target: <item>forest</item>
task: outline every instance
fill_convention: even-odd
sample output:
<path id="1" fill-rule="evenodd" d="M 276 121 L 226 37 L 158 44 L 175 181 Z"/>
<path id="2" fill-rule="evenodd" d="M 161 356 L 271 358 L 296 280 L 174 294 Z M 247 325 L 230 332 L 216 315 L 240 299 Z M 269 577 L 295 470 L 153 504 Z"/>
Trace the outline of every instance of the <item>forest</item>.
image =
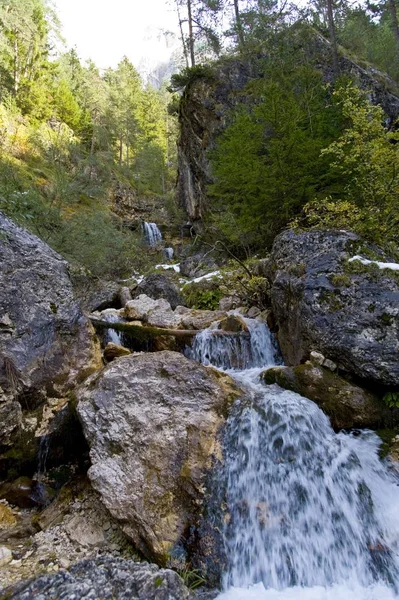
<path id="1" fill-rule="evenodd" d="M 380 243 L 396 245 L 399 166 L 396 125 L 387 120 L 381 107 L 372 104 L 369 92 L 357 88 L 351 76 L 340 68 L 340 57 L 348 56 L 359 65 L 373 66 L 375 74 L 394 95 L 398 91 L 399 63 L 399 30 L 395 0 L 357 5 L 329 0 L 297 5 L 268 0 L 177 0 L 173 3 L 181 37 L 180 71 L 158 89 L 144 84 L 135 66 L 124 56 L 116 68 L 102 71 L 91 61 L 82 63 L 75 49 L 59 53 L 60 24 L 53 7 L 45 0 L 0 0 L 0 209 L 41 237 L 73 263 L 83 266 L 95 275 L 121 277 L 134 267 L 143 269 L 145 259 L 139 251 L 142 235 L 140 229 L 129 227 L 114 210 L 115 196 L 129 194 L 144 199 L 158 198 L 175 213 L 176 147 L 179 107 L 189 86 L 202 78 L 214 78 L 219 65 L 238 58 L 256 66 L 257 75 L 245 88 L 245 102 L 239 102 L 222 116 L 226 125 L 208 152 L 213 177 L 208 182 L 204 234 L 208 241 L 220 240 L 236 254 L 246 256 L 269 248 L 276 233 L 289 224 L 301 227 L 347 226 Z M 316 34 L 330 41 L 327 59 L 309 51 Z M 330 64 L 328 82 L 321 72 L 320 60 Z"/>

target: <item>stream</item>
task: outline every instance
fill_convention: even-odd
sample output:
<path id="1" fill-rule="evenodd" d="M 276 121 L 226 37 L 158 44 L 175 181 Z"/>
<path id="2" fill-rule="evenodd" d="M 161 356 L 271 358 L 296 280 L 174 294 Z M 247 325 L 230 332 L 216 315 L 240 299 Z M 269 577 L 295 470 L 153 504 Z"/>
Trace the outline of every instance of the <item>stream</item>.
<path id="1" fill-rule="evenodd" d="M 228 566 L 219 600 L 390 600 L 398 598 L 399 572 L 399 491 L 398 482 L 388 464 L 381 461 L 378 455 L 380 439 L 373 431 L 334 432 L 326 415 L 311 401 L 295 393 L 260 383 L 259 375 L 263 369 L 280 361 L 268 327 L 257 321 L 246 319 L 250 335 L 232 339 L 212 335 L 212 329 L 205 330 L 196 336 L 191 354 L 192 358 L 226 371 L 246 390 L 245 399 L 238 401 L 228 422 L 225 443 L 226 460 L 224 478 L 227 483 L 227 517 L 224 532 L 224 543 L 228 560 Z"/>

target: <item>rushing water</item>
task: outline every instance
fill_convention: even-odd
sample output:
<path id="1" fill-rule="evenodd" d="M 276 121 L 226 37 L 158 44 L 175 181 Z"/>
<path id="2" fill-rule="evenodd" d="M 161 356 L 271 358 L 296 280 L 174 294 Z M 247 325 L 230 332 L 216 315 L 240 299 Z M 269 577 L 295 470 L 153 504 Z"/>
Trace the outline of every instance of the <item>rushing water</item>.
<path id="1" fill-rule="evenodd" d="M 155 223 L 144 222 L 143 227 L 144 235 L 147 242 L 150 247 L 157 247 L 158 243 L 162 241 L 162 236 L 161 232 L 158 227 Z"/>
<path id="2" fill-rule="evenodd" d="M 379 438 L 371 431 L 349 434 L 333 432 L 327 417 L 312 401 L 275 386 L 266 386 L 259 382 L 259 374 L 265 366 L 275 365 L 275 350 L 267 326 L 248 319 L 249 333 L 238 337 L 216 335 L 214 330 L 203 331 L 195 338 L 192 354 L 197 360 L 228 370 L 247 391 L 245 400 L 237 404 L 228 423 L 226 435 L 226 468 L 228 516 L 224 533 L 225 546 L 229 565 L 224 577 L 224 590 L 218 600 L 386 600 L 396 598 L 399 579 L 399 486 L 393 475 L 378 457 Z"/>

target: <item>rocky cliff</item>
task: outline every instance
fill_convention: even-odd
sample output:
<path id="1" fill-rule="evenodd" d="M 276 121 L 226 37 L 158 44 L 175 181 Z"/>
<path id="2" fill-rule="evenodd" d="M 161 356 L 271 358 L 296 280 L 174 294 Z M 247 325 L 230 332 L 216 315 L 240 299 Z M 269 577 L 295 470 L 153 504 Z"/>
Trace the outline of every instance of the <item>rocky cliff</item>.
<path id="1" fill-rule="evenodd" d="M 251 102 L 245 88 L 251 81 L 263 77 L 264 64 L 268 59 L 267 54 L 244 58 L 236 57 L 223 58 L 212 66 L 198 71 L 186 85 L 180 104 L 179 120 L 181 133 L 178 142 L 178 174 L 177 189 L 179 204 L 185 211 L 196 230 L 201 229 L 201 221 L 207 209 L 207 185 L 212 182 L 212 175 L 207 153 L 214 147 L 217 137 L 224 129 L 228 121 L 230 109 L 239 104 Z M 396 84 L 389 76 L 366 64 L 362 66 L 347 56 L 341 54 L 340 61 L 341 73 L 353 78 L 361 88 L 367 91 L 372 102 L 383 107 L 390 125 L 399 115 L 399 91 Z M 302 33 L 288 42 L 293 45 L 292 52 L 300 62 L 312 65 L 321 72 L 325 83 L 331 83 L 334 79 L 329 42 L 322 35 L 311 32 L 306 35 Z"/>

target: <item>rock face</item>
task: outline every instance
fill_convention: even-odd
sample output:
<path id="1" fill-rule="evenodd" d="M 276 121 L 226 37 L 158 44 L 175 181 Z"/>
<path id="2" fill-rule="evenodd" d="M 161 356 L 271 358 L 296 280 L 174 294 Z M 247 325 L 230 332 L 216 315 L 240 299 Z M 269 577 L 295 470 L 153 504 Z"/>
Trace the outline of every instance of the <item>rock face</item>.
<path id="1" fill-rule="evenodd" d="M 298 234 L 291 230 L 281 234 L 276 238 L 271 255 L 271 297 L 274 316 L 278 326 L 278 338 L 283 356 L 287 365 L 296 365 L 307 359 L 312 351 L 317 351 L 336 363 L 340 369 L 363 379 L 388 386 L 399 386 L 399 284 L 392 271 L 369 268 L 360 263 L 348 262 L 349 258 L 362 253 L 362 243 L 356 235 L 343 231 L 310 231 Z M 380 261 L 390 261 L 374 246 L 374 252 L 378 252 Z"/>
<path id="2" fill-rule="evenodd" d="M 21 427 L 21 409 L 34 409 L 49 395 L 61 395 L 101 365 L 100 349 L 95 340 L 94 331 L 75 301 L 66 263 L 62 258 L 34 235 L 19 227 L 0 213 L 0 393 L 1 411 L 4 417 L 0 426 L 0 446 L 12 443 L 12 437 Z"/>
<path id="3" fill-rule="evenodd" d="M 178 142 L 178 196 L 180 204 L 185 210 L 196 231 L 201 229 L 201 221 L 207 209 L 207 185 L 212 182 L 212 175 L 207 152 L 214 147 L 217 137 L 223 130 L 228 122 L 230 109 L 239 104 L 251 102 L 251 93 L 245 94 L 245 88 L 250 81 L 264 76 L 264 63 L 267 57 L 263 56 L 253 56 L 246 60 L 233 57 L 216 63 L 212 68 L 193 79 L 185 89 L 180 106 L 179 120 L 181 133 Z M 394 123 L 399 113 L 399 94 L 388 91 L 397 89 L 397 86 L 389 76 L 370 67 L 362 68 L 348 57 L 340 56 L 340 71 L 354 79 L 361 88 L 368 91 L 371 101 L 382 106 L 390 122 Z M 305 62 L 322 72 L 325 83 L 331 83 L 334 79 L 334 73 L 329 42 L 320 34 L 303 31 L 303 35 L 290 39 L 290 45 L 292 52 Z"/>
<path id="4" fill-rule="evenodd" d="M 89 379 L 79 393 L 78 413 L 91 451 L 92 466 L 88 473 L 93 486 L 101 495 L 104 503 L 114 517 L 119 520 L 125 532 L 144 555 L 163 564 L 178 556 L 185 558 L 189 537 L 195 537 L 195 529 L 202 511 L 208 472 L 223 459 L 219 435 L 231 401 L 241 394 L 228 377 L 189 360 L 175 352 L 165 351 L 149 355 L 139 354 L 124 357 L 106 367 L 102 373 Z M 209 556 L 208 560 L 218 560 L 217 556 Z"/>
<path id="5" fill-rule="evenodd" d="M 152 274 L 145 278 L 138 286 L 136 290 L 136 295 L 144 294 L 153 299 L 164 299 L 168 301 L 173 311 L 177 306 L 182 304 L 182 300 L 177 286 L 164 274 Z"/>
<path id="6" fill-rule="evenodd" d="M 0 598 L 11 600 L 33 600 L 37 598 L 45 600 L 74 600 L 83 597 L 88 600 L 187 600 L 191 597 L 178 574 L 171 570 L 159 569 L 156 565 L 145 563 L 138 563 L 107 556 L 93 560 L 85 560 L 73 566 L 69 572 L 63 570 L 55 574 L 44 575 L 36 579 L 19 583 L 0 594 Z"/>
<path id="7" fill-rule="evenodd" d="M 375 428 L 392 425 L 392 411 L 385 406 L 383 402 L 370 393 L 359 387 L 349 383 L 341 377 L 322 367 L 313 365 L 308 362 L 296 367 L 274 367 L 264 372 L 262 376 L 267 384 L 276 383 L 284 388 L 298 393 L 314 401 L 330 417 L 332 425 L 335 429 L 350 428 L 358 427 L 363 428 L 368 427 Z"/>

